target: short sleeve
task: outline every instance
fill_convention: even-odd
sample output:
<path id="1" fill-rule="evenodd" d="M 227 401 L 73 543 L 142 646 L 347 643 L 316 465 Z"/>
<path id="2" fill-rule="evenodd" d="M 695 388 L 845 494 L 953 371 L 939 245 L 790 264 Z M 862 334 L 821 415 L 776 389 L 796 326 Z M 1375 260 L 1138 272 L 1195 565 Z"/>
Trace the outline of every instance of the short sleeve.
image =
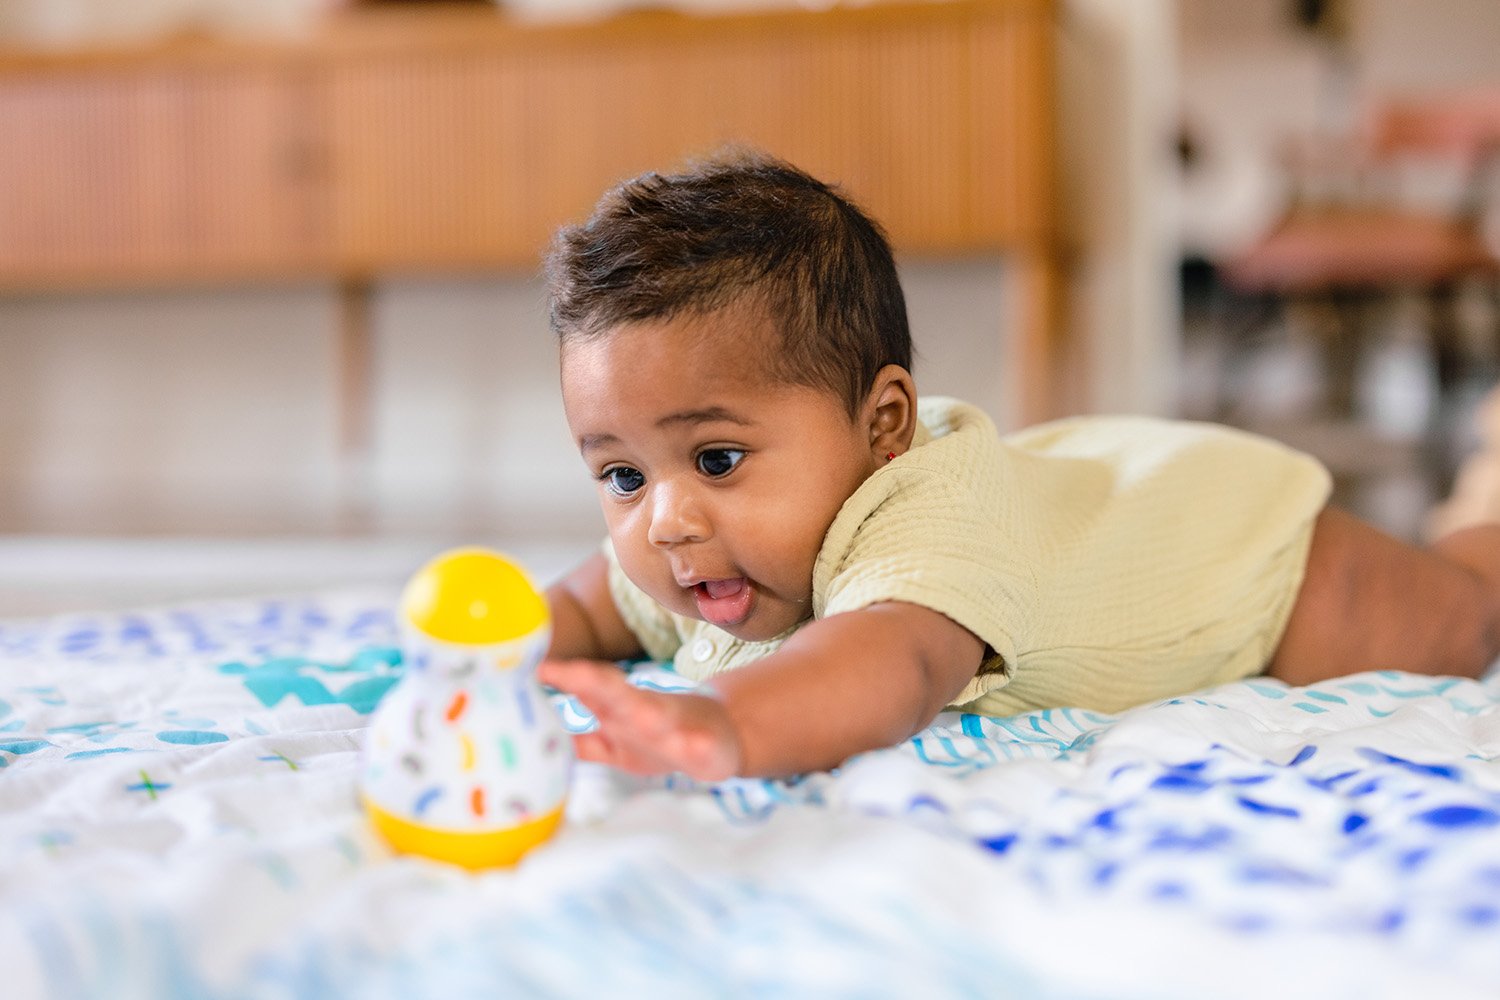
<path id="1" fill-rule="evenodd" d="M 607 539 L 601 547 L 608 563 L 608 588 L 615 605 L 626 625 L 641 643 L 642 648 L 649 657 L 658 661 L 671 660 L 683 642 L 674 617 L 670 613 L 631 581 L 621 567 L 611 543 Z"/>
<path id="2" fill-rule="evenodd" d="M 1328 497 L 1330 478 L 1319 462 L 1274 442 L 1217 426 L 1134 417 L 1079 417 L 999 437 L 981 413 L 952 401 L 927 401 L 922 418 L 932 437 L 876 471 L 843 506 L 830 529 L 814 571 L 814 613 L 820 618 L 885 602 L 907 602 L 940 612 L 988 644 L 991 653 L 952 705 L 983 704 L 983 712 L 1074 705 L 1108 711 L 1232 678 L 1264 667 L 1266 636 L 1274 644 L 1301 579 L 1310 527 Z"/>
<path id="3" fill-rule="evenodd" d="M 987 646 L 986 657 L 975 676 L 951 704 L 961 705 L 1008 683 L 1019 636 L 1024 633 L 1027 609 L 1033 604 L 1034 581 L 1025 567 L 1016 567 L 1009 555 L 1005 531 L 973 493 L 985 485 L 965 476 L 945 476 L 924 467 L 899 468 L 894 462 L 877 481 L 872 478 L 839 514 L 815 572 L 814 601 L 819 618 L 893 601 L 915 604 L 939 612 L 975 635 Z"/>

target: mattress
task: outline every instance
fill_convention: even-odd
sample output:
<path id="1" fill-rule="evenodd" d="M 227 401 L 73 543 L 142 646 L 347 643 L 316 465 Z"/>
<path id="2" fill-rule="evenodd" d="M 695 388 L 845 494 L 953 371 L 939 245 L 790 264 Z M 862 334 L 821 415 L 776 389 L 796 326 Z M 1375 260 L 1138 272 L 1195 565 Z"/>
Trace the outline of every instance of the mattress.
<path id="1" fill-rule="evenodd" d="M 1258 678 L 1109 715 L 1065 708 L 1000 719 L 947 713 L 909 741 L 791 781 L 642 779 L 579 763 L 562 832 L 513 868 L 476 873 L 392 852 L 374 834 L 356 799 L 363 734 L 371 709 L 402 674 L 391 591 L 351 589 L 0 623 L 0 996 L 26 998 L 613 996 L 1022 997 L 1498 996 L 1500 982 L 1500 682 L 1372 672 L 1298 689 Z M 635 664 L 631 682 L 671 690 L 692 686 L 660 664 Z M 575 733 L 593 724 L 577 703 L 558 695 L 553 706 Z"/>

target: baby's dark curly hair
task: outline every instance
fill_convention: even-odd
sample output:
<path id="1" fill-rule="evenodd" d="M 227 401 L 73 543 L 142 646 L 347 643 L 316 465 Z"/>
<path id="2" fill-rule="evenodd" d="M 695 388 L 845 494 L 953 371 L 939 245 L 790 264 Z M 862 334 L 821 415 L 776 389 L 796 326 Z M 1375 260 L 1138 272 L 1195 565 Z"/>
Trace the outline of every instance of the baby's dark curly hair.
<path id="1" fill-rule="evenodd" d="M 740 304 L 764 309 L 781 333 L 783 343 L 766 360 L 773 379 L 831 391 L 855 416 L 878 371 L 889 363 L 912 369 L 912 348 L 905 303 L 892 253 L 882 228 L 837 190 L 784 161 L 756 151 L 731 150 L 670 176 L 647 172 L 605 193 L 586 222 L 560 230 L 546 259 L 551 325 L 560 339 L 597 336 L 623 324 L 713 312 Z"/>

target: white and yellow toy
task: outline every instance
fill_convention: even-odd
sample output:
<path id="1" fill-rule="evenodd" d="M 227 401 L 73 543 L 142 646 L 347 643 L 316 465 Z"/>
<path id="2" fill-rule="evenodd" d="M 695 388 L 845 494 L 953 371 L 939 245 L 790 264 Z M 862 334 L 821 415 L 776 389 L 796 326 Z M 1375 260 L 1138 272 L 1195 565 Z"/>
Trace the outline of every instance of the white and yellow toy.
<path id="1" fill-rule="evenodd" d="M 417 571 L 400 598 L 407 672 L 375 709 L 367 737 L 362 798 L 376 828 L 397 851 L 423 855 L 474 869 L 511 864 L 554 833 L 562 819 L 573 758 L 569 739 L 534 674 L 548 647 L 551 627 L 546 602 L 516 566 L 492 551 L 472 547 L 443 553 Z"/>

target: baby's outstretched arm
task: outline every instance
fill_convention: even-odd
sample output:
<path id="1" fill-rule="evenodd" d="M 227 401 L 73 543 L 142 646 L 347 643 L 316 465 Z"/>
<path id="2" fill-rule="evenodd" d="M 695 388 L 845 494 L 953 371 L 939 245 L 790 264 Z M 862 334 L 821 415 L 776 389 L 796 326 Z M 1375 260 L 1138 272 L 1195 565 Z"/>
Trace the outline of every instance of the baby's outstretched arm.
<path id="1" fill-rule="evenodd" d="M 607 660 L 631 659 L 644 655 L 640 643 L 619 614 L 609 593 L 607 561 L 601 553 L 595 553 L 547 590 L 546 597 L 552 621 L 552 635 L 548 653 L 549 659 L 566 659 L 581 658 Z"/>
<path id="2" fill-rule="evenodd" d="M 640 773 L 679 771 L 706 781 L 733 776 L 780 776 L 837 766 L 853 754 L 894 744 L 920 730 L 961 691 L 980 665 L 984 647 L 977 637 L 940 613 L 911 604 L 889 602 L 811 622 L 796 632 L 776 653 L 712 679 L 713 696 L 670 694 L 636 689 L 611 665 L 594 662 L 550 662 L 543 664 L 540 680 L 576 695 L 599 718 L 600 729 L 576 741 L 580 756 Z"/>

